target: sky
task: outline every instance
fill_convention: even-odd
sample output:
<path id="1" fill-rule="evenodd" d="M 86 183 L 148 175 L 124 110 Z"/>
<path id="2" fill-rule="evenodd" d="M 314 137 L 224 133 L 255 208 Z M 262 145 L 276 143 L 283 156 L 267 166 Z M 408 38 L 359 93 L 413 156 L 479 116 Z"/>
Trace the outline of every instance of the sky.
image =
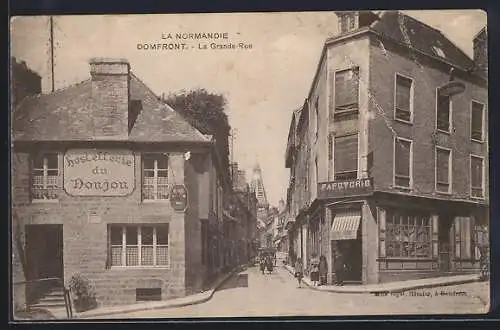
<path id="1" fill-rule="evenodd" d="M 277 205 L 280 199 L 285 199 L 290 172 L 284 165 L 286 143 L 292 111 L 302 105 L 309 91 L 325 39 L 337 34 L 337 18 L 333 12 L 305 12 L 300 13 L 161 14 L 143 15 L 55 16 L 54 21 L 55 60 L 54 77 L 55 88 L 60 89 L 89 78 L 89 60 L 94 57 L 126 58 L 130 63 L 131 70 L 158 95 L 200 88 L 224 95 L 228 101 L 227 110 L 230 124 L 234 130 L 234 159 L 247 173 L 247 179 L 251 179 L 252 169 L 257 162 L 261 165 L 263 180 L 270 205 Z M 11 55 L 26 62 L 29 67 L 42 75 L 42 92 L 50 92 L 51 86 L 49 41 L 50 32 L 48 16 L 15 17 L 11 22 Z M 486 14 L 478 10 L 463 10 L 429 11 L 403 11 L 407 14 L 441 31 L 468 55 L 472 57 L 472 38 L 486 23 Z M 175 40 L 175 33 L 199 33 L 204 32 L 227 33 L 228 39 L 216 42 L 251 45 L 251 48 L 239 49 L 199 49 L 198 40 Z M 186 42 L 187 50 L 139 50 L 137 44 L 175 43 Z M 165 39 L 171 32 L 173 39 Z"/>

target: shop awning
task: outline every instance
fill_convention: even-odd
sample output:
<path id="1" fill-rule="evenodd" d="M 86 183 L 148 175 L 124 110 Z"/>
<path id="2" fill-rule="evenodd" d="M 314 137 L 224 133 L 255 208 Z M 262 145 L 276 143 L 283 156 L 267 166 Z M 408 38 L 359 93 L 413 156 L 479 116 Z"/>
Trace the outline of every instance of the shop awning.
<path id="1" fill-rule="evenodd" d="M 331 240 L 348 240 L 357 238 L 357 233 L 359 226 L 361 218 L 361 213 L 358 211 L 351 211 L 336 214 L 333 221 L 330 233 Z"/>

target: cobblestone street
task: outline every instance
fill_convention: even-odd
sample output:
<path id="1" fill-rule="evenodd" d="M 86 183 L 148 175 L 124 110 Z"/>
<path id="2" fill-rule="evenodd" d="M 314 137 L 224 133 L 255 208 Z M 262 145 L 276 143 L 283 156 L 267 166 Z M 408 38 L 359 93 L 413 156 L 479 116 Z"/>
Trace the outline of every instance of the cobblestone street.
<path id="1" fill-rule="evenodd" d="M 212 299 L 206 303 L 178 308 L 137 312 L 111 316 L 111 318 L 216 317 L 300 316 L 382 315 L 427 314 L 443 314 L 484 313 L 488 310 L 485 304 L 488 300 L 489 292 L 488 283 L 474 283 L 413 291 L 400 295 L 377 296 L 369 294 L 348 294 L 313 291 L 303 286 L 299 289 L 295 280 L 283 267 L 277 267 L 273 273 L 263 275 L 255 268 L 250 268 L 232 277 L 217 291 Z"/>

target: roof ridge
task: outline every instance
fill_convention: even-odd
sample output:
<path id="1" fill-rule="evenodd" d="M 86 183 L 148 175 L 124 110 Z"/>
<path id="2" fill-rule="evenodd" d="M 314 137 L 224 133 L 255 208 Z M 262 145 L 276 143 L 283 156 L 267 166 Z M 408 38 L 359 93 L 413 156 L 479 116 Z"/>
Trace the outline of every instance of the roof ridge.
<path id="1" fill-rule="evenodd" d="M 130 72 L 130 76 L 134 78 L 147 89 L 147 91 L 153 95 L 157 100 L 160 104 L 160 108 L 164 108 L 169 110 L 177 116 L 183 121 L 192 129 L 202 138 L 205 140 L 210 141 L 210 140 L 207 136 L 200 132 L 197 128 L 192 125 L 181 115 L 174 109 L 166 103 L 162 101 L 160 97 L 153 92 L 150 87 L 146 84 L 135 74 L 131 71 Z"/>
<path id="2" fill-rule="evenodd" d="M 62 88 L 57 89 L 52 92 L 46 93 L 41 93 L 38 95 L 44 96 L 48 96 L 57 94 L 68 90 L 69 89 L 74 88 L 86 83 L 91 82 L 91 78 L 90 77 L 86 79 L 66 86 L 60 87 Z"/>

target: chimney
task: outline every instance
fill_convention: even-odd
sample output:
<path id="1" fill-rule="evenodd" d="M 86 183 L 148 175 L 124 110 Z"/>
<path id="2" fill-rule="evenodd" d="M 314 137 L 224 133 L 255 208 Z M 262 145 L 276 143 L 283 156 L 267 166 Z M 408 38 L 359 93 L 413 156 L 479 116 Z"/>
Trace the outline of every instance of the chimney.
<path id="1" fill-rule="evenodd" d="M 92 91 L 92 96 L 94 107 L 93 111 L 94 131 L 94 135 L 96 139 L 116 139 L 127 138 L 129 127 L 129 117 L 130 81 L 130 66 L 127 60 L 119 59 L 113 59 L 95 58 L 90 60 L 90 68 Z"/>
<path id="2" fill-rule="evenodd" d="M 487 78 L 488 74 L 488 67 L 487 32 L 486 27 L 482 28 L 476 35 L 473 40 L 473 51 L 474 69 L 475 73 Z"/>

